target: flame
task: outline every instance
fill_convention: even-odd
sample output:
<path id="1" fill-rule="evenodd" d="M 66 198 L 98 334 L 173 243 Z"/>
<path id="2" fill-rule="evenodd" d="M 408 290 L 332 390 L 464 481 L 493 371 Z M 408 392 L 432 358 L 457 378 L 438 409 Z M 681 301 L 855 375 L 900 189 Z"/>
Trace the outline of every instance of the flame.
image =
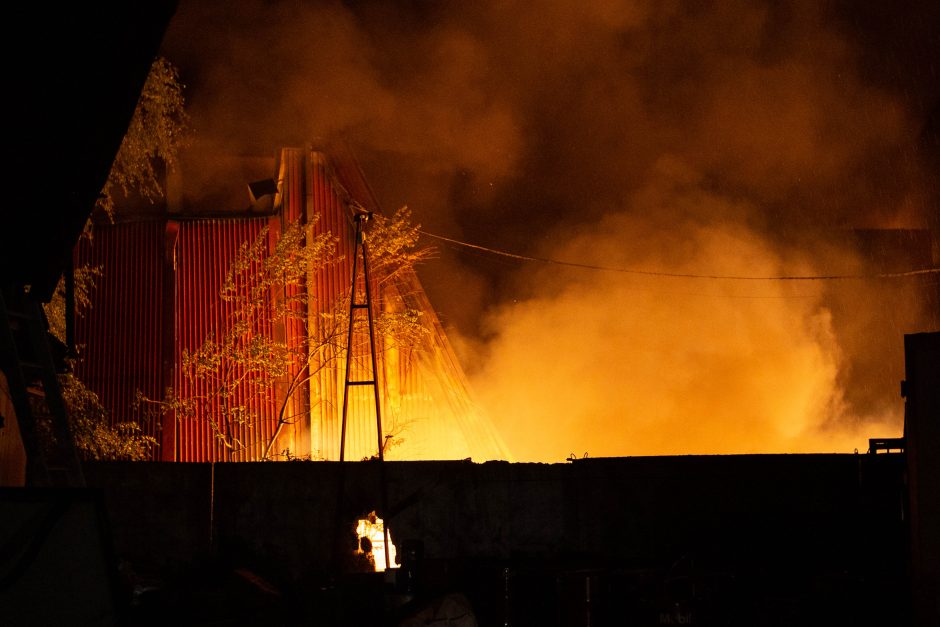
<path id="1" fill-rule="evenodd" d="M 359 541 L 366 537 L 371 543 L 371 553 L 376 572 L 384 572 L 389 566 L 385 560 L 385 540 L 384 521 L 372 511 L 366 519 L 358 519 L 356 531 Z M 393 569 L 397 561 L 397 550 L 393 542 L 389 530 L 388 536 L 389 542 L 388 555 Z"/>

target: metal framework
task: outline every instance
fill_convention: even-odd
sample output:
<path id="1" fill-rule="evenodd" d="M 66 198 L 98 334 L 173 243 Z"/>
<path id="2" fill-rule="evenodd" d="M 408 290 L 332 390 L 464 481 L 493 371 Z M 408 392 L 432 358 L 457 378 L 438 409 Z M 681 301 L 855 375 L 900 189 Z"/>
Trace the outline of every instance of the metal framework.
<path id="1" fill-rule="evenodd" d="M 368 386 L 372 388 L 376 419 L 377 445 L 377 456 L 380 466 L 380 486 L 383 521 L 384 553 L 386 569 L 391 568 L 389 546 L 387 495 L 384 461 L 384 443 L 378 383 L 378 371 L 371 292 L 371 281 L 368 262 L 368 250 L 362 224 L 372 217 L 371 212 L 357 208 L 353 217 L 356 227 L 350 295 L 345 372 L 340 449 L 340 463 L 345 461 L 346 430 L 347 426 L 349 390 L 351 386 Z M 367 313 L 370 357 L 371 361 L 371 379 L 351 380 L 351 366 L 353 359 L 353 341 L 356 311 L 364 309 Z M 365 302 L 357 302 L 358 261 L 361 254 Z M 340 494 L 344 491 L 341 485 Z"/>
<path id="2" fill-rule="evenodd" d="M 340 462 L 345 461 L 345 447 L 348 410 L 349 390 L 350 386 L 372 386 L 375 406 L 377 437 L 377 453 L 379 461 L 384 461 L 384 452 L 380 402 L 377 382 L 378 372 L 371 293 L 367 248 L 362 224 L 371 218 L 372 212 L 358 210 L 354 217 L 356 228 L 351 285 L 348 326 L 342 418 L 340 453 Z M 353 337 L 355 322 L 355 312 L 361 309 L 366 309 L 368 320 L 369 347 L 371 362 L 371 379 L 351 380 L 351 366 L 353 359 Z M 358 274 L 358 261 L 361 253 L 363 267 L 365 302 L 357 302 L 356 293 Z"/>

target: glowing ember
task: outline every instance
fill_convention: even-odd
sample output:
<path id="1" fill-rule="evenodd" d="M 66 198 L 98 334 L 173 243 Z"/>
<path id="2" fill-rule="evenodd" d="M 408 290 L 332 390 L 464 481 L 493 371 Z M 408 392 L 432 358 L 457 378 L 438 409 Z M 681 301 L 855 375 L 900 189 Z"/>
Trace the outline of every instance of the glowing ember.
<path id="1" fill-rule="evenodd" d="M 356 532 L 359 539 L 360 547 L 359 552 L 370 552 L 377 572 L 385 571 L 388 566 L 385 560 L 385 554 L 384 521 L 376 516 L 375 512 L 371 512 L 367 518 L 358 520 Z M 388 532 L 389 543 L 388 556 L 393 568 L 395 568 L 397 551 L 391 537 L 391 531 Z M 371 547 L 371 551 L 367 550 Z"/>

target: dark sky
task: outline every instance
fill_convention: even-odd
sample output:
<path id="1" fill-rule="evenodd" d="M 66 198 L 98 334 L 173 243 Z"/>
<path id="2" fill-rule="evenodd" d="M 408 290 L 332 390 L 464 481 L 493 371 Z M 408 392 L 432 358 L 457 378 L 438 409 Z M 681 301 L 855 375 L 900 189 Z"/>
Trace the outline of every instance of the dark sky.
<path id="1" fill-rule="evenodd" d="M 187 159 L 190 176 L 243 190 L 244 180 L 226 179 L 224 155 L 272 157 L 280 147 L 338 135 L 351 142 L 385 209 L 408 205 L 427 231 L 522 254 L 562 258 L 592 264 L 704 274 L 824 274 L 867 271 L 870 260 L 854 256 L 830 236 L 849 228 L 937 228 L 940 104 L 940 2 L 889 2 L 526 2 L 184 2 L 167 33 L 162 52 L 182 70 L 197 140 Z M 544 357 L 524 356 L 533 343 L 548 344 L 589 371 L 610 344 L 622 378 L 636 375 L 637 345 L 660 332 L 682 340 L 643 349 L 675 360 L 691 372 L 733 372 L 734 381 L 779 354 L 761 355 L 761 338 L 781 351 L 806 343 L 811 362 L 795 360 L 792 372 L 814 371 L 839 392 L 811 402 L 817 414 L 856 424 L 898 424 L 895 398 L 901 333 L 919 330 L 931 320 L 914 299 L 889 315 L 882 303 L 910 297 L 898 285 L 852 288 L 814 284 L 802 292 L 774 284 L 746 288 L 726 283 L 638 283 L 636 277 L 558 271 L 440 246 L 439 259 L 420 270 L 426 288 L 488 403 L 508 403 L 524 372 L 544 367 Z M 696 342 L 718 346 L 710 357 L 692 357 L 684 347 Z M 739 304 L 772 297 L 774 311 L 747 311 Z M 748 349 L 736 344 L 752 319 L 773 328 L 753 328 Z M 644 376 L 656 378 L 676 365 L 644 366 Z M 790 370 L 766 375 L 780 386 L 792 384 Z M 721 367 L 728 351 L 755 359 Z M 571 415 L 595 415 L 596 407 L 572 406 Z M 645 413 L 675 415 L 663 402 Z M 830 418 L 820 417 L 807 429 L 826 430 Z M 570 299 L 591 304 L 574 317 Z M 650 437 L 648 450 L 674 450 Z M 660 395 L 688 396 L 688 390 L 662 389 Z M 645 298 L 654 309 L 630 309 Z M 612 310 L 622 315 L 612 322 L 600 313 Z M 596 339 L 584 329 L 606 328 Z M 598 388 L 579 392 L 597 398 Z"/>

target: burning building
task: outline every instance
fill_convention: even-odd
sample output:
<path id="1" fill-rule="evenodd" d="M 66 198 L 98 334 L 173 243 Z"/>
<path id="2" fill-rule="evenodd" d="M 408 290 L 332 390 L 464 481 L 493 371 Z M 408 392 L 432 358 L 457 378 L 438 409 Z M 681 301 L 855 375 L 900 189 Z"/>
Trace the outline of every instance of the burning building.
<path id="1" fill-rule="evenodd" d="M 936 615 L 936 484 L 937 362 L 936 335 L 912 339 L 905 401 L 910 412 L 905 455 L 784 455 L 582 459 L 555 465 L 443 462 L 372 464 L 86 464 L 90 485 L 105 493 L 117 553 L 142 571 L 186 564 L 209 553 L 225 563 L 283 576 L 282 591 L 334 593 L 313 584 L 304 569 L 328 563 L 332 526 L 383 504 L 364 498 L 388 467 L 388 506 L 379 511 L 399 539 L 423 541 L 428 592 L 464 587 L 480 617 L 504 624 L 620 624 L 627 618 L 638 624 L 904 624 L 911 591 L 926 625 Z M 93 311 L 80 321 L 84 376 L 111 408 L 116 420 L 126 417 L 138 390 L 159 400 L 167 386 L 187 393 L 180 361 L 197 350 L 212 329 L 225 329 L 231 313 L 217 296 L 241 244 L 274 234 L 319 209 L 318 227 L 338 235 L 345 259 L 331 274 L 336 290 L 318 296 L 324 308 L 304 310 L 308 322 L 351 287 L 349 208 L 374 206 L 358 169 L 334 154 L 286 150 L 273 194 L 255 186 L 255 209 L 240 216 L 174 213 L 139 217 L 99 228 L 94 241 L 80 244 L 79 261 L 106 264 Z M 292 397 L 302 417 L 278 432 L 278 407 L 262 395 L 232 399 L 230 406 L 260 417 L 231 431 L 248 446 L 230 454 L 210 424 L 168 413 L 148 414 L 146 428 L 163 442 L 156 457 L 183 460 L 253 459 L 262 456 L 264 438 L 296 456 L 336 458 L 337 399 L 345 364 L 341 357 Z M 423 312 L 429 333 L 424 349 L 407 356 L 382 348 L 383 416 L 397 416 L 391 393 L 399 394 L 398 407 L 420 414 L 433 402 L 435 424 L 411 424 L 396 455 L 427 442 L 435 457 L 469 455 L 483 460 L 464 429 L 488 427 L 479 414 L 456 413 L 469 399 L 459 370 L 447 370 L 451 353 L 422 297 L 403 282 L 386 299 Z M 46 562 L 32 565 L 33 579 L 5 590 L 0 613 L 14 617 L 19 606 L 32 618 L 92 596 L 61 584 L 91 581 L 89 562 L 75 550 L 101 534 L 63 535 L 52 514 L 69 510 L 46 502 L 66 494 L 25 492 L 6 499 L 5 523 L 27 498 L 43 498 L 32 519 L 51 523 L 10 528 L 10 547 L 21 546 L 22 531 L 36 531 L 27 546 Z M 51 177 L 38 159 L 18 159 L 35 172 L 16 205 L 32 208 L 36 189 L 55 189 L 51 208 L 70 207 L 75 185 L 68 179 Z M 6 272 L 37 267 L 59 249 L 32 244 L 38 212 L 22 212 L 30 221 L 5 232 L 33 255 L 8 257 Z M 351 428 L 349 460 L 375 452 L 368 398 L 350 403 L 362 434 Z M 27 116 L 21 129 L 42 129 L 58 113 L 60 99 L 49 97 L 41 116 Z M 55 132 L 46 144 L 28 138 L 44 157 L 64 143 L 84 157 L 81 143 Z M 383 608 L 382 589 L 365 603 L 361 585 L 347 599 L 348 609 Z M 76 27 L 60 15 L 62 51 L 83 51 L 82 42 L 64 37 Z M 244 588 L 235 588 L 226 609 L 245 618 Z M 289 347 L 298 337 L 289 327 L 261 328 Z M 315 615 L 330 623 L 333 598 L 323 598 Z M 169 623 L 201 607 L 182 605 L 165 615 Z M 34 80 L 50 86 L 49 73 L 28 70 Z M 34 277 L 16 278 L 15 286 L 41 286 Z M 546 115 L 553 128 L 583 130 Z M 515 24 L 500 19 L 510 37 L 519 38 Z M 210 594 L 203 606 L 219 607 L 219 594 Z M 77 232 L 85 212 L 70 211 Z M 545 28 L 546 40 L 557 42 L 557 29 Z M 88 184 L 86 207 L 99 187 Z M 353 507 L 335 507 L 340 493 Z M 732 134 L 722 125 L 707 136 Z M 100 581 L 114 583 L 103 564 Z M 332 385 L 332 408 L 322 401 Z M 313 292 L 329 283 L 306 284 Z M 815 163 L 820 150 L 806 150 Z"/>
<path id="2" fill-rule="evenodd" d="M 374 393 L 379 396 L 384 451 L 391 459 L 509 459 L 509 453 L 482 410 L 473 402 L 468 383 L 445 333 L 412 268 L 406 268 L 389 280 L 373 279 L 375 315 L 410 312 L 418 327 L 415 340 L 405 346 L 379 333 L 376 342 L 376 377 L 368 362 L 369 352 L 355 349 L 368 334 L 356 330 L 350 374 L 353 384 L 346 385 L 345 325 L 341 313 L 348 310 L 353 262 L 357 258 L 352 215 L 357 210 L 379 212 L 379 207 L 355 160 L 339 149 L 330 154 L 313 149 L 283 149 L 276 180 L 250 185 L 252 207 L 239 213 L 187 214 L 172 211 L 124 218 L 96 227 L 93 238 L 80 243 L 75 252 L 76 266 L 104 267 L 88 314 L 77 319 L 76 340 L 82 355 L 76 373 L 98 394 L 116 423 L 137 419 L 160 444 L 154 458 L 167 461 L 210 461 L 285 458 L 340 459 L 344 394 L 349 391 L 345 459 L 361 459 L 378 454 Z M 259 306 L 267 311 L 289 302 L 296 310 L 286 319 L 257 319 L 247 335 L 265 336 L 291 354 L 310 355 L 279 374 L 238 371 L 244 383 L 221 392 L 217 381 L 185 371 L 209 338 L 221 339 L 236 321 L 239 298 L 247 293 L 248 283 L 239 284 L 232 299 L 220 295 L 233 264 L 252 245 L 262 257 L 273 253 L 280 236 L 294 224 L 306 225 L 308 238 L 325 237 L 336 240 L 332 263 L 311 268 L 304 285 L 266 291 Z M 152 402 L 166 399 L 168 388 L 176 401 L 199 399 L 198 407 Z M 316 333 L 318 346 L 305 346 Z M 372 386 L 355 385 L 364 380 L 376 381 Z"/>

